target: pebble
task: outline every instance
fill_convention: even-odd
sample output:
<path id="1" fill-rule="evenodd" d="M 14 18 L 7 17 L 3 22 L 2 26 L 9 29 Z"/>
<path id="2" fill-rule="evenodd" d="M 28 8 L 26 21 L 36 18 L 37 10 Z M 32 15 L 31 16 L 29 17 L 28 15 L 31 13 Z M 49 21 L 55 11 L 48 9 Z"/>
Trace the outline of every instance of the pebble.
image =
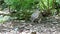
<path id="1" fill-rule="evenodd" d="M 49 22 L 44 24 L 37 24 L 33 25 L 25 23 L 21 25 L 18 26 L 20 26 L 20 30 L 19 28 L 16 28 L 8 32 L 0 32 L 0 34 L 33 34 L 31 33 L 36 34 L 60 34 L 60 24 L 59 23 L 55 22 L 54 21 L 53 19 L 54 24 L 55 23 L 57 23 L 56 25 Z M 6 27 L 7 27 L 7 26 L 6 25 Z M 22 28 L 22 26 L 23 26 L 23 27 Z M 52 26 L 52 27 L 51 28 L 51 26 Z M 1 27 L 0 26 L 0 28 L 1 28 Z M 8 30 L 9 30 L 9 29 L 8 28 Z M 18 31 L 19 30 L 21 31 Z"/>

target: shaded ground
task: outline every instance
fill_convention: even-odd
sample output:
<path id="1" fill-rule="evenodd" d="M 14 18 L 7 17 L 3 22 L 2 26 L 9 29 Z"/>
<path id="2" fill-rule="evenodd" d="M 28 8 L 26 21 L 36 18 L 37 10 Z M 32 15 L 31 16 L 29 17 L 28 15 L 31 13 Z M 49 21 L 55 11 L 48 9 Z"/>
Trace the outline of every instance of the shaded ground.
<path id="1" fill-rule="evenodd" d="M 8 34 L 8 33 L 13 34 L 23 34 L 27 33 L 31 34 L 31 32 L 36 32 L 38 34 L 60 34 L 60 17 L 46 17 L 48 18 L 44 19 L 39 23 L 33 23 L 35 24 L 28 22 L 29 23 L 22 22 L 24 23 L 16 23 L 8 22 L 10 23 L 7 22 L 3 24 L 0 25 L 0 30 L 1 34 L 7 33 Z"/>

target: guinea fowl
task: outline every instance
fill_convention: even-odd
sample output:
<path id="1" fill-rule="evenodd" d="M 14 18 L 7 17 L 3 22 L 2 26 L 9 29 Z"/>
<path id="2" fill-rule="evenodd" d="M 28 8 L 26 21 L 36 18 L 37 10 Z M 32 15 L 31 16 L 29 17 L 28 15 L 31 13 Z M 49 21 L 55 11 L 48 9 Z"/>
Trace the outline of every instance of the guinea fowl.
<path id="1" fill-rule="evenodd" d="M 34 13 L 31 15 L 31 19 L 29 19 L 33 22 L 38 22 L 39 17 L 38 19 L 40 13 L 39 9 L 35 9 Z"/>

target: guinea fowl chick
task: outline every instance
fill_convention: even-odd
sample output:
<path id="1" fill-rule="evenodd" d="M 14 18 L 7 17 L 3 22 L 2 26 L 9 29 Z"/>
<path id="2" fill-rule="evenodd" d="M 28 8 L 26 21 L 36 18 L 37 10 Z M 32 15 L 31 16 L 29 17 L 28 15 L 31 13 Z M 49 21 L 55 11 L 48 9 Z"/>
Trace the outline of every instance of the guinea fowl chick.
<path id="1" fill-rule="evenodd" d="M 31 19 L 29 19 L 33 22 L 38 22 L 38 19 L 40 12 L 37 8 L 31 16 Z"/>

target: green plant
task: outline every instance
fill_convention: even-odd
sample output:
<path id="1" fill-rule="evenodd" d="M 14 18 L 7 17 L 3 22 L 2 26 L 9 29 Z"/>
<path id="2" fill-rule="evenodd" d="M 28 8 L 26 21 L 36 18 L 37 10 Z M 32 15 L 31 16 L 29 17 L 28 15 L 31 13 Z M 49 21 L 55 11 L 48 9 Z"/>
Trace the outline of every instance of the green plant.
<path id="1" fill-rule="evenodd" d="M 10 11 L 12 17 L 17 17 L 17 19 L 26 19 L 26 20 L 30 18 L 30 15 L 34 12 L 32 10 L 34 9 L 32 7 L 36 8 L 36 7 L 39 2 L 39 0 L 4 0 L 4 1 L 9 7 L 9 9 L 14 10 L 12 12 Z"/>
<path id="2" fill-rule="evenodd" d="M 55 15 L 55 13 L 56 11 L 53 10 L 55 9 L 55 3 L 54 2 L 57 2 L 58 4 L 60 4 L 60 2 L 59 2 L 60 0 L 4 0 L 4 1 L 9 6 L 9 9 L 13 10 L 13 11 L 10 11 L 11 15 L 10 16 L 12 16 L 12 17 L 17 17 L 17 19 L 26 19 L 26 20 L 29 19 L 31 15 L 34 11 L 32 11 L 34 9 L 37 8 L 37 5 L 40 9 L 44 11 L 43 13 L 45 13 L 45 16 L 47 15 L 47 16 L 49 15 L 52 14 L 52 15 Z M 44 10 L 46 10 L 46 12 Z M 57 4 L 56 5 L 57 5 Z M 51 11 L 52 10 L 52 11 Z M 50 13 L 50 14 L 49 14 Z"/>

